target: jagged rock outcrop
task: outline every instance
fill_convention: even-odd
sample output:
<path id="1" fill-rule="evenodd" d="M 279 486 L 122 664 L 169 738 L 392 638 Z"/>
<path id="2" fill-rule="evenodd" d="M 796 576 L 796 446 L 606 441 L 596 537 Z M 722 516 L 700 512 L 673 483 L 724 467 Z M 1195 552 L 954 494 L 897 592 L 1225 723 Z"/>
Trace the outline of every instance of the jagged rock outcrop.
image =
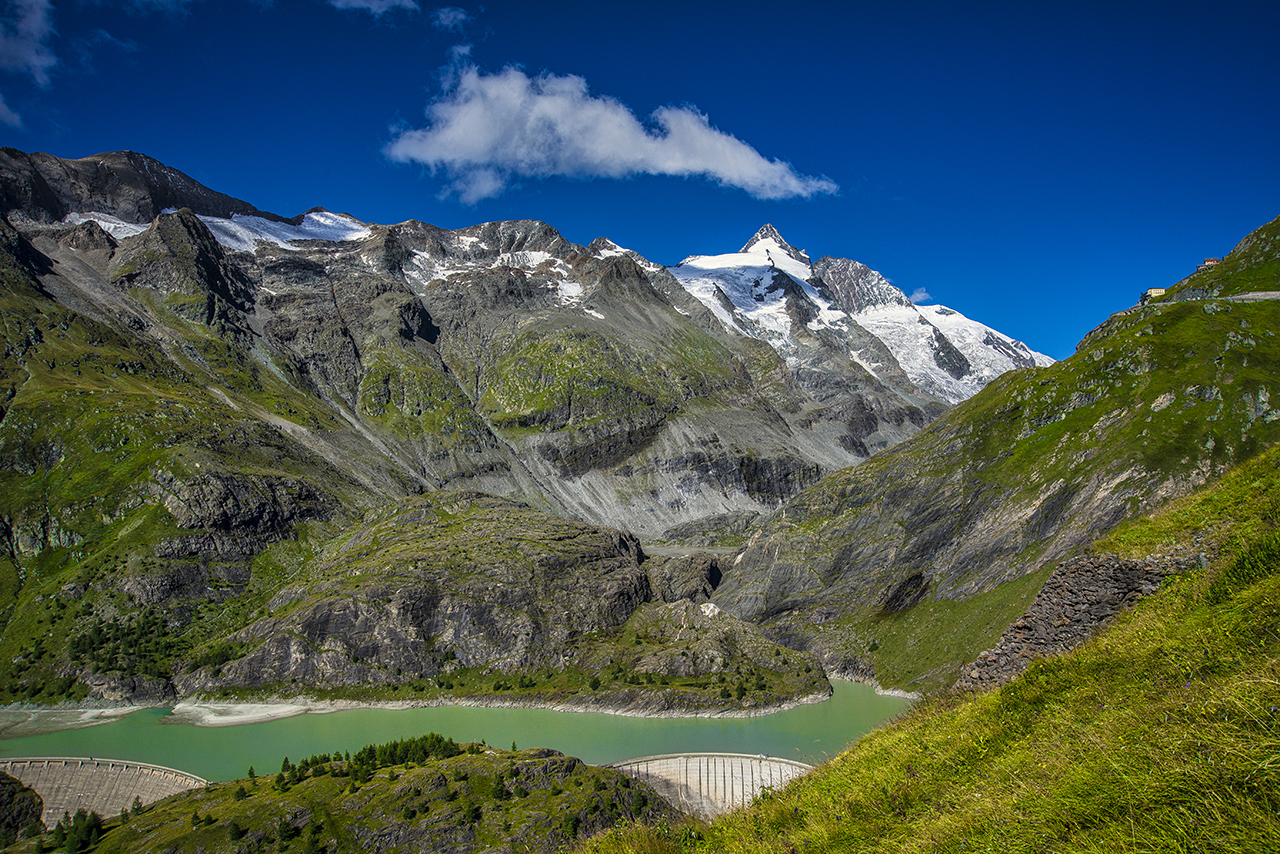
<path id="1" fill-rule="evenodd" d="M 665 557 L 651 556 L 645 562 L 645 568 L 654 597 L 664 602 L 671 603 L 686 600 L 696 603 L 707 602 L 722 579 L 717 556 L 704 552 L 690 555 Z"/>
<path id="2" fill-rule="evenodd" d="M 513 673 L 543 667 L 561 668 L 574 661 L 573 640 L 588 633 L 621 625 L 652 595 L 638 542 L 625 532 L 588 527 L 541 513 L 522 505 L 478 493 L 447 493 L 409 501 L 394 509 L 376 513 L 312 568 L 313 580 L 284 588 L 267 605 L 268 614 L 228 638 L 251 651 L 235 660 L 174 679 L 181 694 L 227 686 L 301 685 L 327 687 L 406 681 L 440 674 L 447 666 L 486 667 Z"/>
<path id="3" fill-rule="evenodd" d="M 90 698 L 106 705 L 150 707 L 173 704 L 178 699 L 173 686 L 167 679 L 142 675 L 128 676 L 85 671 L 77 675 L 78 681 L 88 687 Z"/>
<path id="4" fill-rule="evenodd" d="M 1125 608 L 1156 591 L 1168 575 L 1201 564 L 1202 558 L 1153 557 L 1142 560 L 1123 559 L 1113 555 L 1078 556 L 1058 565 L 1027 611 L 1011 625 L 994 648 L 982 652 L 974 662 L 962 668 L 955 689 L 961 691 L 984 690 L 1000 686 L 1020 675 L 1034 659 L 1069 651 L 1084 642 Z"/>
<path id="5" fill-rule="evenodd" d="M 857 314 L 871 308 L 886 306 L 911 306 L 911 301 L 902 291 L 887 281 L 881 274 L 854 260 L 825 256 L 813 265 L 813 274 L 819 281 L 818 286 L 829 299 L 848 314 Z"/>
<path id="6" fill-rule="evenodd" d="M 43 798 L 38 793 L 7 773 L 0 771 L 0 844 L 10 845 L 21 832 L 30 826 L 41 821 L 44 808 Z"/>

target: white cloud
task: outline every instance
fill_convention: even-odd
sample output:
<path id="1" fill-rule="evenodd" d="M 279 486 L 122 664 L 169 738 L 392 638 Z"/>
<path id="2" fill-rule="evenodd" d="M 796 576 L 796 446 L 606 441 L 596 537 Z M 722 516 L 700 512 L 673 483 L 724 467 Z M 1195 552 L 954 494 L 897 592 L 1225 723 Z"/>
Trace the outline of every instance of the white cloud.
<path id="1" fill-rule="evenodd" d="M 452 30 L 461 32 L 464 24 L 472 18 L 464 9 L 456 7 L 440 7 L 433 12 L 433 26 L 443 30 Z"/>
<path id="2" fill-rule="evenodd" d="M 456 193 L 467 205 L 500 194 L 512 178 L 562 176 L 619 178 L 641 174 L 706 177 L 724 185 L 740 188 L 759 199 L 778 199 L 834 193 L 839 187 L 829 179 L 799 175 L 788 163 L 766 159 L 748 144 L 711 126 L 706 116 L 690 108 L 663 107 L 651 114 L 655 129 L 646 128 L 625 104 L 610 97 L 592 96 L 583 77 L 544 74 L 533 79 L 513 66 L 494 74 L 484 74 L 471 65 L 449 72 L 443 95 L 427 107 L 428 127 L 401 131 L 385 149 L 389 158 L 401 162 L 415 162 L 446 173 L 451 182 L 445 194 Z"/>
<path id="3" fill-rule="evenodd" d="M 22 121 L 21 117 L 4 103 L 3 96 L 4 95 L 0 94 L 0 122 L 15 127 L 22 127 Z"/>
<path id="4" fill-rule="evenodd" d="M 12 4 L 15 14 L 12 20 L 0 21 L 0 68 L 9 71 L 29 73 L 39 86 L 47 86 L 49 81 L 48 72 L 58 61 L 44 41 L 54 32 L 51 18 L 52 8 L 51 0 L 15 0 Z"/>
<path id="5" fill-rule="evenodd" d="M 922 287 L 917 289 L 909 296 L 910 302 L 918 304 L 931 301 L 932 298 L 925 288 Z"/>
<path id="6" fill-rule="evenodd" d="M 401 8 L 417 11 L 419 7 L 416 0 L 328 0 L 331 5 L 340 9 L 365 9 L 377 17 L 392 9 Z"/>
<path id="7" fill-rule="evenodd" d="M 0 20 L 0 69 L 10 72 L 29 74 L 40 87 L 49 85 L 49 72 L 57 63 L 57 59 L 45 42 L 53 33 L 51 0 L 15 0 L 12 4 L 13 16 L 10 20 Z M 0 122 L 15 127 L 22 127 L 22 118 L 8 106 L 0 94 Z"/>

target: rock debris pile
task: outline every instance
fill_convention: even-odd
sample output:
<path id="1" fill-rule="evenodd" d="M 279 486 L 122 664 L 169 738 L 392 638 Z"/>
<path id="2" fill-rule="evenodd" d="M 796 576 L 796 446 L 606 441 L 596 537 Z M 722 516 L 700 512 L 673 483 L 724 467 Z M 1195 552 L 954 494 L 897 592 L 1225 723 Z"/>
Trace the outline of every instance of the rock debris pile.
<path id="1" fill-rule="evenodd" d="M 1078 646 L 1125 608 L 1157 590 L 1167 575 L 1202 563 L 1202 556 L 1180 557 L 1157 556 L 1134 560 L 1107 554 L 1075 557 L 1058 565 L 1028 610 L 1006 630 L 996 647 L 981 653 L 976 661 L 964 668 L 955 687 L 961 691 L 985 690 L 1001 686 L 1022 673 L 1033 659 L 1068 651 Z"/>

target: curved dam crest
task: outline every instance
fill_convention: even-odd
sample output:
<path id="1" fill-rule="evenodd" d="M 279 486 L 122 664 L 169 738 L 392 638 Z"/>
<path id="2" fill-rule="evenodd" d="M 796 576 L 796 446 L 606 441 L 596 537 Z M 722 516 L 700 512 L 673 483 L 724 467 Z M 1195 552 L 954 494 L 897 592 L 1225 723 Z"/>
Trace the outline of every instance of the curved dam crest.
<path id="1" fill-rule="evenodd" d="M 204 779 L 178 770 L 144 763 L 92 758 L 17 758 L 0 760 L 0 769 L 39 793 L 44 802 L 43 823 L 50 828 L 65 814 L 75 814 L 80 808 L 109 818 L 132 806 L 136 798 L 145 805 L 206 784 Z"/>
<path id="2" fill-rule="evenodd" d="M 813 766 L 796 761 L 761 755 L 710 753 L 660 755 L 636 758 L 606 765 L 650 785 L 671 804 L 682 811 L 709 820 L 733 810 L 747 806 L 764 790 L 779 788 L 812 770 Z"/>

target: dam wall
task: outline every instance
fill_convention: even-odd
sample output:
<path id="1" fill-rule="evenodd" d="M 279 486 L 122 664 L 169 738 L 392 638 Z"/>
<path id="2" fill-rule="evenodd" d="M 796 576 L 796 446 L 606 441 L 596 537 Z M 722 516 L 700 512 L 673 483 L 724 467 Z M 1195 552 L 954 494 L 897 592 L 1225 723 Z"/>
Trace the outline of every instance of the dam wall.
<path id="1" fill-rule="evenodd" d="M 605 765 L 647 783 L 679 810 L 708 819 L 747 805 L 766 788 L 780 788 L 791 780 L 812 770 L 812 766 L 795 761 L 757 755 L 710 753 L 674 754 L 643 757 Z"/>
<path id="2" fill-rule="evenodd" d="M 131 807 L 137 797 L 144 804 L 149 804 L 174 794 L 206 785 L 206 781 L 193 775 L 165 767 L 125 761 L 84 758 L 16 758 L 0 760 L 0 768 L 40 794 L 44 801 L 43 822 L 50 828 L 66 813 L 73 815 L 79 809 L 97 813 L 104 818 L 115 816 L 123 809 Z"/>

